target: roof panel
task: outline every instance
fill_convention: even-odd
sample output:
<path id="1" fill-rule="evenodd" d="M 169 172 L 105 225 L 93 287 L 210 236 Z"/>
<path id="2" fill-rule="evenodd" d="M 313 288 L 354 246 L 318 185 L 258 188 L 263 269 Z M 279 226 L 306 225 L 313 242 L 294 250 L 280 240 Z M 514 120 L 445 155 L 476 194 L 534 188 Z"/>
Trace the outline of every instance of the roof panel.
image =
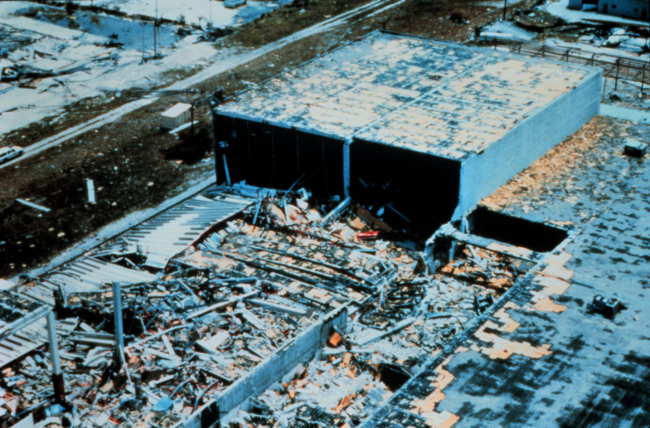
<path id="1" fill-rule="evenodd" d="M 224 114 L 261 120 L 268 120 L 305 131 L 338 135 L 342 139 L 358 138 L 426 153 L 461 158 L 481 150 L 501 137 L 532 112 L 575 87 L 588 76 L 596 72 L 588 67 L 538 60 L 515 55 L 471 48 L 460 45 L 404 35 L 376 32 L 359 42 L 345 46 L 243 93 L 218 109 Z M 432 117 L 440 126 L 435 128 L 429 127 Z M 483 135 L 482 139 L 475 138 L 477 133 Z"/>

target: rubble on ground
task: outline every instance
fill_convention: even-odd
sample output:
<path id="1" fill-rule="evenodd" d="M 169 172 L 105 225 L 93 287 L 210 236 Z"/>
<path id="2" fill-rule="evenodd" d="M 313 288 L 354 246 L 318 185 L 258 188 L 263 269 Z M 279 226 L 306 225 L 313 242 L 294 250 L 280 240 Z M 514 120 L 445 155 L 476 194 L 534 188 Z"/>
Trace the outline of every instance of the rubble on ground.
<path id="1" fill-rule="evenodd" d="M 59 322 L 59 347 L 70 410 L 57 407 L 50 384 L 51 364 L 43 346 L 4 367 L 0 386 L 5 397 L 0 421 L 16 421 L 20 415 L 32 413 L 49 426 L 104 426 L 107 422 L 127 427 L 153 426 L 162 427 L 182 426 L 197 412 L 228 395 L 241 379 L 255 379 L 255 373 L 282 351 L 290 352 L 306 331 L 323 325 L 331 314 L 343 314 L 347 319 L 340 327 L 332 326 L 325 343 L 312 350 L 315 358 L 277 374 L 279 381 L 256 398 L 248 408 L 235 408 L 228 416 L 231 426 L 269 426 L 357 425 L 415 373 L 429 356 L 441 351 L 516 280 L 523 266 L 505 256 L 467 245 L 458 249 L 456 258 L 438 272 L 429 272 L 420 254 L 383 239 L 378 232 L 384 225 L 347 200 L 334 207 L 316 203 L 304 189 L 294 192 L 268 192 L 251 199 L 247 209 L 216 225 L 184 251 L 172 258 L 164 269 L 144 274 L 147 256 L 124 246 L 124 237 L 108 243 L 88 255 L 135 272 L 140 281 L 120 285 L 124 346 L 124 367 L 121 363 L 112 284 L 91 288 L 79 287 L 80 276 L 73 287 L 60 286 L 53 297 Z M 28 290 L 38 286 L 40 279 L 29 278 L 18 290 Z"/>

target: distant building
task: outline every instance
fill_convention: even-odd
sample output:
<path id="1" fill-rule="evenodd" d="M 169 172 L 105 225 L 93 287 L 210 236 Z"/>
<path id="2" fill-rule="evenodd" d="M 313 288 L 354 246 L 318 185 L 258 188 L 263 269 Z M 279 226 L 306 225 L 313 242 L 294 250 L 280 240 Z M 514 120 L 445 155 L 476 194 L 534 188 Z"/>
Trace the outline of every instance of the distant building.
<path id="1" fill-rule="evenodd" d="M 582 9 L 586 5 L 593 5 L 599 13 L 614 15 L 642 20 L 648 20 L 648 2 L 643 0 L 598 0 L 594 1 L 584 0 L 569 0 L 568 8 L 573 9 Z"/>

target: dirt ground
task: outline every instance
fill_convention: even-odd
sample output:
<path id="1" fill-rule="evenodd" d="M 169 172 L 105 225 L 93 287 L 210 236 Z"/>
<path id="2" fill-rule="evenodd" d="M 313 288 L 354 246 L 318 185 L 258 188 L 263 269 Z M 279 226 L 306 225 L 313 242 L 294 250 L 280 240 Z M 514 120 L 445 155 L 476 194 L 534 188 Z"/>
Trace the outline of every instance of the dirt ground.
<path id="1" fill-rule="evenodd" d="M 158 129 L 159 112 L 182 100 L 170 95 L 107 126 L 90 132 L 11 167 L 0 170 L 0 266 L 0 277 L 11 277 L 35 267 L 101 228 L 131 212 L 155 206 L 181 192 L 184 184 L 199 176 L 206 176 L 212 171 L 210 121 L 207 101 L 197 107 L 196 116 L 201 122 L 196 131 L 200 136 L 191 141 L 184 137 L 180 139 Z M 208 94 L 222 87 L 227 97 L 245 88 L 248 82 L 260 82 L 340 45 L 376 29 L 381 29 L 457 41 L 468 40 L 475 26 L 484 24 L 500 14 L 501 10 L 484 6 L 451 8 L 432 1 L 407 0 L 394 8 L 329 32 L 309 37 L 233 70 L 203 82 L 198 88 Z M 258 47 L 362 4 L 364 0 L 298 0 L 294 5 L 283 7 L 219 40 L 218 44 Z M 33 126 L 10 136 L 4 140 L 25 145 L 25 140 L 35 142 L 75 124 L 89 119 L 136 98 L 142 94 L 124 92 L 121 98 L 98 104 L 93 100 L 74 106 L 75 116 L 58 124 Z M 86 179 L 94 179 L 97 194 L 97 205 L 87 204 Z M 170 154 L 189 153 L 195 157 L 193 165 L 169 159 Z M 52 209 L 47 213 L 19 204 L 17 198 L 25 199 Z M 189 74 L 187 70 L 177 70 L 178 77 Z M 457 23 L 459 15 L 463 23 Z"/>
<path id="2" fill-rule="evenodd" d="M 205 151 L 198 157 L 207 160 L 190 165 L 173 160 L 166 160 L 163 152 L 183 142 L 166 132 L 160 131 L 157 123 L 150 118 L 166 107 L 162 105 L 141 110 L 96 132 L 92 132 L 67 142 L 57 148 L 27 159 L 13 167 L 0 170 L 0 182 L 6 183 L 0 190 L 0 246 L 1 274 L 9 276 L 23 271 L 57 253 L 103 226 L 133 211 L 156 205 L 174 195 L 177 189 L 194 177 L 212 172 L 212 166 Z M 88 204 L 86 179 L 94 180 L 97 204 Z M 25 206 L 15 201 L 18 197 L 51 209 L 48 213 Z M 210 149 L 211 139 L 206 129 L 199 129 L 205 148 Z M 202 123 L 207 124 L 207 118 L 203 117 Z"/>

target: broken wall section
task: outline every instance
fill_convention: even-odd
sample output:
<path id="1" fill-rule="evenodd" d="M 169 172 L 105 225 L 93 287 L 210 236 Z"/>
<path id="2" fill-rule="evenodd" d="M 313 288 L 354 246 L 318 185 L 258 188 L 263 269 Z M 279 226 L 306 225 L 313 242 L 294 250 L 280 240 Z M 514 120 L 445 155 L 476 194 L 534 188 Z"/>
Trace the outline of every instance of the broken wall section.
<path id="1" fill-rule="evenodd" d="M 298 183 L 298 187 L 306 187 L 319 196 L 343 195 L 345 191 L 344 186 L 344 159 L 347 155 L 344 150 L 345 142 L 339 138 L 324 135 L 317 132 L 309 133 L 246 118 L 235 117 L 227 113 L 213 114 L 213 124 L 217 146 L 215 151 L 218 183 L 225 183 L 227 173 L 231 183 L 243 181 L 251 185 L 276 189 L 288 189 Z M 226 172 L 223 162 L 228 162 Z"/>
<path id="2" fill-rule="evenodd" d="M 248 405 L 247 400 L 261 393 L 274 383 L 282 379 L 290 369 L 313 358 L 320 353 L 326 342 L 334 329 L 345 330 L 349 312 L 346 307 L 329 314 L 318 323 L 312 326 L 293 340 L 289 342 L 247 376 L 234 384 L 226 391 L 216 398 L 217 405 L 220 413 L 225 414 L 241 404 Z"/>
<path id="3" fill-rule="evenodd" d="M 459 196 L 461 169 L 461 162 L 449 159 L 382 144 L 355 139 L 350 148 L 350 170 L 351 196 L 366 206 L 374 206 L 376 211 L 382 207 L 382 219 L 396 230 L 401 229 L 425 240 L 443 224 L 450 220 L 453 213 L 459 202 Z"/>

